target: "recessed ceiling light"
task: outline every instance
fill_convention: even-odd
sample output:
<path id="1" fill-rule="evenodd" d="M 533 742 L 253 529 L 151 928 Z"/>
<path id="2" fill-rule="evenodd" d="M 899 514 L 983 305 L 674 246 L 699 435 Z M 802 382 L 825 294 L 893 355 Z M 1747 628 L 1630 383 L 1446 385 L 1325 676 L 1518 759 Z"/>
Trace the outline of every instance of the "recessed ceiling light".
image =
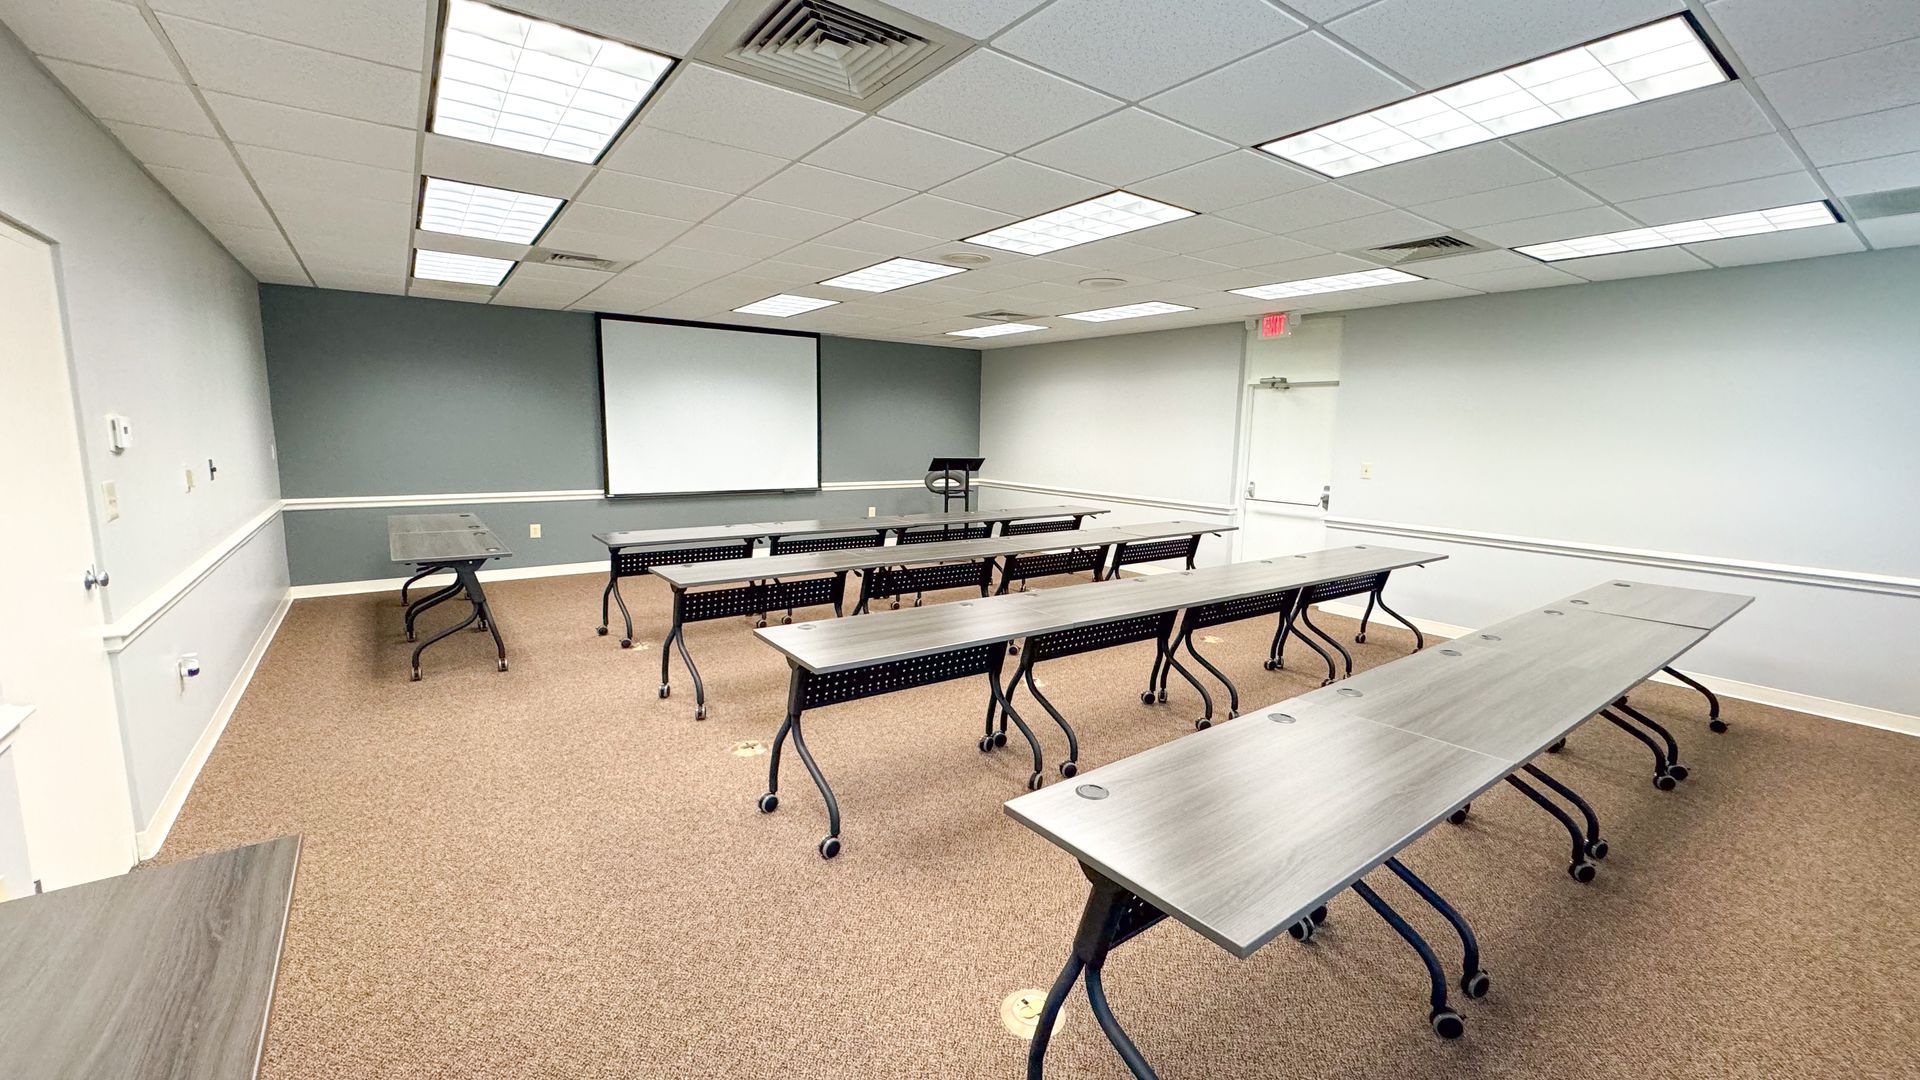
<path id="1" fill-rule="evenodd" d="M 1192 211 L 1121 191 L 1114 192 L 968 238 L 965 242 L 1031 255 L 1037 255 L 1131 232 L 1194 215 Z"/>
<path id="2" fill-rule="evenodd" d="M 1033 324 L 1015 323 L 1003 323 L 992 325 L 972 328 L 959 331 L 948 332 L 948 336 L 979 338 L 993 337 L 1027 332 L 1044 330 L 1048 327 Z"/>
<path id="3" fill-rule="evenodd" d="M 1089 322 L 1098 322 L 1119 320 L 1184 311 L 1195 310 L 1191 307 L 1161 302 L 1145 302 L 1062 315 L 1066 318 Z"/>
<path id="4" fill-rule="evenodd" d="M 944 254 L 939 257 L 944 261 L 953 264 L 971 267 L 990 263 L 992 257 L 983 253 L 962 251 Z"/>
<path id="5" fill-rule="evenodd" d="M 436 178 L 427 176 L 421 202 L 419 226 L 424 231 L 448 233 L 518 244 L 530 244 L 544 229 L 564 200 L 557 198 Z"/>
<path id="6" fill-rule="evenodd" d="M 839 301 L 819 299 L 790 294 L 779 294 L 733 310 L 736 313 L 763 315 L 784 318 L 840 303 Z"/>
<path id="7" fill-rule="evenodd" d="M 1519 253 L 1548 262 L 1702 242 L 1737 236 L 1786 231 L 1836 223 L 1839 219 L 1829 204 L 1822 201 L 1588 236 L 1515 248 Z"/>
<path id="8" fill-rule="evenodd" d="M 446 25 L 441 39 L 431 132 L 582 162 L 595 162 L 674 63 L 672 58 L 470 0 L 449 0 Z"/>
<path id="9" fill-rule="evenodd" d="M 1259 149 L 1333 178 L 1599 113 L 1729 80 L 1731 75 L 1689 17 L 1678 15 L 1264 144 Z"/>
<path id="10" fill-rule="evenodd" d="M 1377 269 L 1369 271 L 1284 282 L 1249 288 L 1229 290 L 1234 293 L 1260 299 L 1274 299 L 1343 291 L 1425 280 L 1417 276 L 1393 269 Z"/>
<path id="11" fill-rule="evenodd" d="M 868 292 L 880 293 L 965 272 L 965 268 L 946 266 L 907 258 L 895 258 L 818 283 L 822 285 Z"/>
<path id="12" fill-rule="evenodd" d="M 453 282 L 494 287 L 500 284 L 515 264 L 513 260 L 416 249 L 412 276 L 417 279 Z"/>

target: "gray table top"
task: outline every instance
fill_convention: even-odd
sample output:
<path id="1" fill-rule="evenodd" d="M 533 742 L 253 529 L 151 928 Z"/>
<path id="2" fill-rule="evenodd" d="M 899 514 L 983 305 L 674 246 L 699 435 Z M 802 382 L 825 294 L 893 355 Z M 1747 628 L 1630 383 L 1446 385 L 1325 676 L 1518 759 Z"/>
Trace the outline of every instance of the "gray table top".
<path id="1" fill-rule="evenodd" d="M 235 1080 L 256 1075 L 299 855 L 299 838 L 287 837 L 0 904 L 0 1072 L 19 1077 L 81 1077 L 120 1080 L 164 1076 Z"/>
<path id="2" fill-rule="evenodd" d="M 388 517 L 390 560 L 402 564 L 421 564 L 507 557 L 513 553 L 473 514 L 423 514 L 419 515 L 392 515 Z"/>
<path id="3" fill-rule="evenodd" d="M 1502 777 L 1512 766 L 1491 756 L 1364 720 L 1323 717 L 1277 723 L 1259 710 L 1007 802 L 1006 813 L 1099 872 L 1238 956 L 1246 957 Z M 1097 800 L 1081 795 L 1090 785 L 1107 792 Z"/>
<path id="4" fill-rule="evenodd" d="M 797 664 L 817 674 L 844 670 L 1143 615 L 1444 559 L 1441 554 L 1377 547 L 1355 547 L 1156 575 L 1011 594 L 921 608 L 879 612 L 850 618 L 761 628 L 754 632 Z"/>
<path id="5" fill-rule="evenodd" d="M 1750 596 L 1615 579 L 1573 595 L 1560 603 L 1598 612 L 1712 630 L 1717 628 L 1751 603 L 1754 598 Z"/>
<path id="6" fill-rule="evenodd" d="M 611 549 L 753 539 L 774 536 L 885 531 L 932 526 L 1093 515 L 1108 512 L 1102 508 L 1069 504 L 1053 504 L 988 511 L 936 512 L 840 519 L 807 519 L 601 532 L 592 537 Z"/>
<path id="7" fill-rule="evenodd" d="M 654 567 L 651 572 L 675 588 L 682 588 L 867 569 L 882 566 L 904 566 L 966 561 L 1048 551 L 1189 536 L 1233 528 L 1200 522 L 1166 522 L 963 540 L 849 549 Z"/>

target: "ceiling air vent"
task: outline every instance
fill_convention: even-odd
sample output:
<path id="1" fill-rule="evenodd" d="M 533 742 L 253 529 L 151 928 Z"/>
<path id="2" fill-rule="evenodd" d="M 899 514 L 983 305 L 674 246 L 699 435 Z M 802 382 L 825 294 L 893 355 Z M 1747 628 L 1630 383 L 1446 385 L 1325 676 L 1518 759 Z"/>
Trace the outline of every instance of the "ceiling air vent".
<path id="1" fill-rule="evenodd" d="M 1920 187 L 1909 187 L 1849 196 L 1844 199 L 1855 220 L 1870 220 L 1885 217 L 1920 213 Z"/>
<path id="2" fill-rule="evenodd" d="M 693 52 L 701 60 L 750 76 L 871 111 L 965 52 L 973 43 L 947 30 L 865 0 L 738 0 L 715 23 Z"/>
<path id="3" fill-rule="evenodd" d="M 1039 318 L 1035 315 L 1004 310 L 987 311 L 966 316 L 966 318 L 995 322 L 1019 322 Z"/>
<path id="4" fill-rule="evenodd" d="M 1488 246 L 1477 240 L 1453 235 L 1439 235 L 1366 249 L 1353 253 L 1388 266 L 1486 250 Z"/>
<path id="5" fill-rule="evenodd" d="M 534 249 L 525 261 L 542 265 L 615 273 L 626 269 L 632 265 L 632 261 L 620 261 L 573 253 Z"/>

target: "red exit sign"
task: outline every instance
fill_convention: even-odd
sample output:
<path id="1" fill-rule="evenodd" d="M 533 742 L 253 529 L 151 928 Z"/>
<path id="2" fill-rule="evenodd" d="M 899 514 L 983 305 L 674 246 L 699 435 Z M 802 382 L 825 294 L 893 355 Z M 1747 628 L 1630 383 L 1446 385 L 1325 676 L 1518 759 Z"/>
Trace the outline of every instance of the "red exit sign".
<path id="1" fill-rule="evenodd" d="M 1262 338 L 1273 338 L 1288 335 L 1290 328 L 1289 313 L 1282 312 L 1263 315 L 1260 322 L 1260 334 Z"/>

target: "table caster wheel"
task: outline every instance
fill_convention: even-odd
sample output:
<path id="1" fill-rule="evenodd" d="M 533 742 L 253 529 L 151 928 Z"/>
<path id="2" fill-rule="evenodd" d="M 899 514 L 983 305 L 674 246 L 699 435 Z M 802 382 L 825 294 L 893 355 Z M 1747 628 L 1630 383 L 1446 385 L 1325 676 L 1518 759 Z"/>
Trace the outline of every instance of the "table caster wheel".
<path id="1" fill-rule="evenodd" d="M 1324 687 L 1331 685 L 1336 680 L 1330 677 L 1324 679 L 1320 685 Z"/>
<path id="2" fill-rule="evenodd" d="M 831 860 L 839 854 L 841 849 L 841 842 L 838 837 L 828 836 L 821 841 L 818 848 L 820 856 L 824 859 Z"/>
<path id="3" fill-rule="evenodd" d="M 1072 778 L 1077 774 L 1078 770 L 1077 763 L 1070 760 L 1061 763 L 1059 770 L 1063 778 Z"/>
<path id="4" fill-rule="evenodd" d="M 898 599 L 896 598 L 891 602 L 889 606 L 891 610 L 898 610 L 900 606 Z"/>
<path id="5" fill-rule="evenodd" d="M 919 597 L 916 598 L 911 605 L 916 608 L 923 606 L 923 598 Z"/>
<path id="6" fill-rule="evenodd" d="M 421 681 L 422 677 L 421 668 L 415 667 L 411 669 L 410 677 L 410 681 Z"/>
<path id="7" fill-rule="evenodd" d="M 997 747 L 1004 747 L 1007 743 L 1007 732 L 1000 731 L 993 734 L 993 744 Z"/>
<path id="8" fill-rule="evenodd" d="M 1141 691 L 1140 699 L 1143 704 L 1153 704 L 1155 701 L 1155 693 L 1151 690 Z"/>
<path id="9" fill-rule="evenodd" d="M 1163 704 L 1167 703 L 1167 692 L 1164 687 L 1157 691 L 1156 699 L 1158 703 Z"/>
<path id="10" fill-rule="evenodd" d="M 1328 909 L 1326 905 L 1321 905 L 1312 911 L 1309 917 L 1313 924 L 1317 926 L 1325 923 L 1328 917 Z"/>
<path id="11" fill-rule="evenodd" d="M 758 801 L 758 810 L 764 814 L 771 814 L 776 810 L 779 804 L 779 799 L 776 793 L 769 792 L 762 795 Z"/>
<path id="12" fill-rule="evenodd" d="M 1363 644 L 1366 642 L 1366 634 L 1363 632 L 1356 634 L 1354 640 L 1356 643 Z"/>
<path id="13" fill-rule="evenodd" d="M 622 638 L 619 644 L 622 649 L 631 649 L 633 645 L 632 639 L 628 638 Z"/>
<path id="14" fill-rule="evenodd" d="M 1468 998 L 1477 1000 L 1485 997 L 1490 988 L 1490 979 L 1485 971 L 1477 971 L 1471 974 L 1463 976 L 1460 983 L 1461 988 Z"/>
<path id="15" fill-rule="evenodd" d="M 1042 774 L 1038 772 L 1034 772 L 1029 778 L 1027 785 L 1028 791 L 1037 790 L 1043 785 L 1043 778 Z"/>
<path id="16" fill-rule="evenodd" d="M 1687 779 L 1689 775 L 1689 771 L 1685 766 L 1677 764 L 1669 765 L 1668 774 L 1673 777 L 1676 781 L 1683 781 Z"/>
<path id="17" fill-rule="evenodd" d="M 1289 927 L 1287 933 L 1295 940 L 1304 943 L 1310 942 L 1314 936 L 1315 924 L 1309 919 L 1303 919 Z"/>
<path id="18" fill-rule="evenodd" d="M 1717 718 L 1710 720 L 1709 726 L 1711 732 L 1718 733 L 1724 733 L 1729 729 L 1729 725 L 1724 721 Z"/>
<path id="19" fill-rule="evenodd" d="M 1454 825 L 1462 825 L 1469 818 L 1469 807 L 1463 806 L 1449 815 L 1448 822 Z"/>
<path id="20" fill-rule="evenodd" d="M 406 633 L 406 641 L 411 643 L 416 641 L 416 635 L 414 631 L 410 630 Z"/>
<path id="21" fill-rule="evenodd" d="M 1589 858 L 1597 860 L 1605 860 L 1609 851 L 1609 844 L 1603 839 L 1597 838 L 1588 842 L 1585 849 Z"/>
<path id="22" fill-rule="evenodd" d="M 1430 1025 L 1439 1037 L 1449 1040 L 1458 1039 L 1464 1032 L 1464 1022 L 1458 1014 L 1449 1008 L 1434 1009 L 1429 1017 Z"/>
<path id="23" fill-rule="evenodd" d="M 1196 730 L 1208 730 L 1212 725 L 1211 720 L 1203 717 L 1195 721 L 1195 726 Z"/>
<path id="24" fill-rule="evenodd" d="M 767 624 L 766 619 L 763 617 L 755 619 L 754 628 L 764 628 Z"/>
<path id="25" fill-rule="evenodd" d="M 1547 752 L 1555 754 L 1559 753 L 1566 747 L 1566 740 L 1563 738 L 1553 743 L 1547 748 Z"/>
<path id="26" fill-rule="evenodd" d="M 982 753 L 989 753 L 994 747 L 994 741 L 992 735 L 985 735 L 978 741 L 977 746 L 978 750 Z"/>
<path id="27" fill-rule="evenodd" d="M 508 663 L 503 659 L 497 660 L 497 670 L 501 672 L 505 672 L 509 670 Z"/>
<path id="28" fill-rule="evenodd" d="M 1019 646 L 1014 644 L 1009 644 L 1007 651 L 1008 655 L 1018 655 L 1019 651 Z"/>
<path id="29" fill-rule="evenodd" d="M 789 614 L 782 617 L 780 621 L 781 625 L 788 625 L 793 622 L 793 618 L 791 614 Z"/>
<path id="30" fill-rule="evenodd" d="M 597 636 L 607 636 L 608 632 L 609 632 L 607 626 L 601 626 L 596 629 Z"/>
<path id="31" fill-rule="evenodd" d="M 670 686 L 666 684 L 661 684 L 658 689 L 658 697 L 661 699 L 667 699 L 670 695 Z"/>
<path id="32" fill-rule="evenodd" d="M 694 717 L 696 721 L 703 721 L 708 718 L 708 712 L 707 707 L 703 704 L 697 706 L 695 712 Z"/>
<path id="33" fill-rule="evenodd" d="M 1672 791 L 1677 786 L 1677 782 L 1672 775 L 1662 772 L 1654 778 L 1653 784 L 1659 791 Z"/>
<path id="34" fill-rule="evenodd" d="M 1568 874 L 1577 882 L 1584 884 L 1591 882 L 1596 876 L 1596 869 L 1591 863 L 1583 862 L 1569 864 Z"/>

